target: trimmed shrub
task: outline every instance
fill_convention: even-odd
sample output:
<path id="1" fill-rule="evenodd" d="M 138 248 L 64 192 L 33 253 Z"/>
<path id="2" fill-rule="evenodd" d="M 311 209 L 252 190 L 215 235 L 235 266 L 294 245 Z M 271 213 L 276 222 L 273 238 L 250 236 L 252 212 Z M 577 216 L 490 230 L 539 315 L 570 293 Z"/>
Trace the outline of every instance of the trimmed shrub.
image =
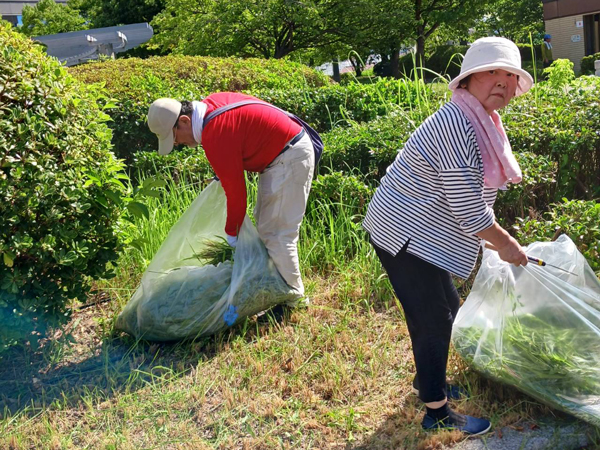
<path id="1" fill-rule="evenodd" d="M 600 131 L 600 101 L 597 94 L 600 89 L 600 77 L 581 77 L 568 83 L 565 88 L 557 90 L 547 83 L 539 83 L 534 92 L 513 100 L 503 113 L 503 118 L 511 144 L 516 151 L 528 151 L 540 155 L 547 156 L 557 163 L 556 186 L 554 202 L 563 197 L 585 199 L 590 199 L 600 195 Z"/>
<path id="2" fill-rule="evenodd" d="M 529 152 L 514 152 L 523 173 L 523 181 L 518 184 L 510 184 L 507 190 L 498 192 L 498 196 L 494 206 L 496 216 L 501 223 L 513 223 L 517 217 L 524 217 L 531 211 L 542 211 L 547 210 L 550 203 L 554 198 L 556 183 L 557 164 L 548 157 L 539 155 Z"/>
<path id="3" fill-rule="evenodd" d="M 90 288 L 90 280 L 110 277 L 112 273 L 108 264 L 116 260 L 120 244 L 116 228 L 125 189 L 119 178 L 126 178 L 123 168 L 110 151 L 111 132 L 105 123 L 109 118 L 97 105 L 104 96 L 103 90 L 78 83 L 55 59 L 47 57 L 43 50 L 21 34 L 13 31 L 5 21 L 0 23 L 0 199 L 0 352 L 12 345 L 28 341 L 34 344 L 50 328 L 65 322 L 69 316 L 68 302 L 72 299 L 85 300 Z"/>
<path id="4" fill-rule="evenodd" d="M 374 192 L 374 188 L 366 184 L 362 176 L 358 175 L 349 174 L 342 171 L 335 171 L 323 175 L 319 175 L 313 182 L 309 199 L 308 210 L 315 207 L 320 203 L 328 203 L 336 215 L 342 210 L 347 210 L 349 206 L 356 208 L 356 212 L 361 218 L 366 212 L 366 208 Z"/>
<path id="5" fill-rule="evenodd" d="M 428 70 L 423 71 L 423 76 L 427 79 L 433 79 L 439 76 L 443 76 L 453 78 L 459 74 L 463 56 L 468 48 L 468 46 L 456 45 L 442 45 L 436 47 L 433 53 L 427 56 L 426 55 L 424 67 Z M 401 73 L 406 77 L 413 78 L 414 60 L 414 55 L 410 53 L 400 58 L 399 65 Z"/>
<path id="6" fill-rule="evenodd" d="M 529 62 L 533 60 L 533 56 L 535 56 L 535 59 L 541 61 L 541 50 L 539 44 L 538 46 L 534 45 L 533 48 L 533 53 L 531 44 L 527 44 L 517 43 L 517 46 L 519 50 L 522 62 Z"/>
<path id="7" fill-rule="evenodd" d="M 594 64 L 596 60 L 600 60 L 600 52 L 592 55 L 587 56 L 582 59 L 580 69 L 581 67 L 581 75 L 595 75 L 595 69 Z"/>
<path id="8" fill-rule="evenodd" d="M 108 111 L 112 119 L 109 125 L 113 130 L 114 153 L 130 162 L 133 154 L 138 151 L 151 151 L 156 149 L 155 138 L 146 125 L 146 116 L 148 108 L 153 101 L 160 97 L 169 97 L 181 99 L 200 100 L 212 92 L 229 91 L 257 92 L 262 89 L 279 89 L 284 91 L 308 87 L 313 88 L 330 84 L 329 77 L 298 63 L 279 60 L 273 60 L 179 56 L 170 55 L 163 57 L 155 57 L 143 60 L 137 58 L 121 59 L 87 64 L 69 69 L 74 76 L 85 83 L 103 83 L 117 102 L 116 107 Z"/>
<path id="9" fill-rule="evenodd" d="M 569 200 L 563 198 L 562 202 L 552 205 L 550 211 L 541 216 L 519 219 L 517 224 L 513 227 L 516 231 L 517 240 L 524 245 L 537 241 L 546 241 L 555 238 L 558 232 L 564 232 L 572 239 L 590 264 L 594 271 L 600 271 L 600 204 L 595 201 Z"/>
<path id="10" fill-rule="evenodd" d="M 301 117 L 321 132 L 341 123 L 346 124 L 352 121 L 367 121 L 386 114 L 396 105 L 413 103 L 418 95 L 415 83 L 398 80 L 382 80 L 369 84 L 351 83 L 345 86 L 334 84 L 321 85 L 319 81 L 324 75 L 318 74 L 313 82 L 300 83 L 307 73 L 317 72 L 295 63 L 288 63 L 290 70 L 297 68 L 302 77 L 289 80 L 280 79 L 285 75 L 275 72 L 269 76 L 264 73 L 270 66 L 261 60 L 245 60 L 249 70 L 237 72 L 235 83 L 228 84 L 232 77 L 223 69 L 234 70 L 228 64 L 239 60 L 192 57 L 151 58 L 150 61 L 163 61 L 172 65 L 175 60 L 182 59 L 181 72 L 174 72 L 176 67 L 166 69 L 152 65 L 143 65 L 141 60 L 132 59 L 120 61 L 136 61 L 133 72 L 118 75 L 122 85 L 115 83 L 115 73 L 128 70 L 127 65 L 119 66 L 117 61 L 89 64 L 80 71 L 72 70 L 77 77 L 87 82 L 103 81 L 111 86 L 111 93 L 117 97 L 118 106 L 108 111 L 112 119 L 114 153 L 130 162 L 137 151 L 156 151 L 156 139 L 146 125 L 146 116 L 149 105 L 158 97 L 200 100 L 213 91 L 227 90 L 242 91 L 268 101 Z M 205 80 L 203 84 L 197 74 L 189 66 L 189 59 L 203 61 L 210 60 L 214 63 L 204 69 Z M 251 69 L 251 62 L 261 61 L 256 69 Z M 285 63 L 279 62 L 274 68 L 286 68 Z M 428 88 L 421 87 L 421 91 L 426 92 Z M 180 80 L 173 73 L 181 75 Z M 263 78 L 257 77 L 258 72 Z"/>
<path id="11" fill-rule="evenodd" d="M 371 179 L 379 180 L 384 175 L 387 168 L 394 160 L 396 156 L 412 133 L 421 123 L 424 119 L 419 111 L 410 112 L 398 110 L 386 116 L 370 122 L 358 124 L 349 128 L 337 128 L 323 135 L 325 150 L 320 164 L 324 168 L 328 168 L 333 171 L 357 171 Z"/>
<path id="12" fill-rule="evenodd" d="M 293 113 L 304 119 L 321 132 L 330 130 L 339 126 L 347 126 L 355 122 L 367 122 L 386 115 L 399 107 L 413 104 L 417 101 L 418 89 L 421 88 L 421 95 L 430 93 L 430 87 L 426 85 L 417 86 L 414 82 L 407 80 L 378 79 L 370 83 L 363 83 L 352 82 L 342 85 L 335 85 L 312 89 L 300 89 L 288 91 L 275 90 L 255 92 L 258 97 Z"/>
<path id="13" fill-rule="evenodd" d="M 146 86 L 138 84 L 137 80 L 146 78 L 150 75 L 165 83 L 166 86 L 179 86 L 190 89 L 196 94 L 205 96 L 212 92 L 227 91 L 246 91 L 260 89 L 291 89 L 303 87 L 320 87 L 331 83 L 329 77 L 302 64 L 283 60 L 250 58 L 246 59 L 236 58 L 220 58 L 193 56 L 170 55 L 159 57 L 152 57 L 147 59 L 129 58 L 90 63 L 68 69 L 76 78 L 87 83 L 104 83 L 111 94 L 117 97 L 154 95 L 145 90 Z"/>
<path id="14" fill-rule="evenodd" d="M 177 149 L 167 155 L 160 155 L 157 151 L 149 152 L 139 152 L 134 155 L 130 170 L 132 178 L 142 180 L 157 175 L 167 180 L 172 180 L 177 184 L 203 184 L 214 177 L 214 172 L 201 148 L 185 148 L 181 149 Z"/>

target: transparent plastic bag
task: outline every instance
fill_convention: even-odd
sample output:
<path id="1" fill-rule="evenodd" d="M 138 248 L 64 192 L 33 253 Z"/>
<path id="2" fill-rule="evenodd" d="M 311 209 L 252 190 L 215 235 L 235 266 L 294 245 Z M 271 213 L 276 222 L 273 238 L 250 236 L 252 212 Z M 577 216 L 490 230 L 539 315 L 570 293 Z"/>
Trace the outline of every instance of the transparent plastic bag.
<path id="1" fill-rule="evenodd" d="M 556 242 L 534 243 L 527 248 L 527 254 L 577 274 L 572 275 L 547 266 L 542 267 L 531 263 L 524 267 L 516 267 L 500 260 L 496 252 L 485 249 L 481 266 L 470 294 L 458 313 L 453 330 L 453 343 L 455 348 L 471 367 L 495 380 L 507 383 L 546 404 L 574 415 L 595 425 L 600 425 L 600 282 L 582 255 L 568 236 L 562 234 Z"/>
<path id="2" fill-rule="evenodd" d="M 202 250 L 207 240 L 214 240 L 225 237 L 224 230 L 226 218 L 226 198 L 220 182 L 214 181 L 203 190 L 173 227 L 143 275 L 140 285 L 116 320 L 116 328 L 143 339 L 154 341 L 170 341 L 209 335 L 234 324 L 246 317 L 298 297 L 281 277 L 269 256 L 251 220 L 246 216 L 239 234 L 233 262 L 229 261 L 215 265 L 206 265 L 196 257 Z"/>

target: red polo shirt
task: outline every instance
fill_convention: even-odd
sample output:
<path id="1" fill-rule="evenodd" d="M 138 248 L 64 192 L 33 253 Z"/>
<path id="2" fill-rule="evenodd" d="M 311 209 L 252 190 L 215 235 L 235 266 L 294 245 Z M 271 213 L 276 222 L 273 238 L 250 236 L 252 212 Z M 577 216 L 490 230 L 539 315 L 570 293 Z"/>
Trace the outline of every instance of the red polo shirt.
<path id="1" fill-rule="evenodd" d="M 247 196 L 244 171 L 261 172 L 276 158 L 288 142 L 301 131 L 301 126 L 281 112 L 273 108 L 260 105 L 247 105 L 226 112 L 211 120 L 202 132 L 201 143 L 205 151 L 207 158 L 221 182 L 227 196 L 227 220 L 225 230 L 228 235 L 236 236 L 244 220 L 247 204 Z M 236 93 L 224 92 L 210 95 L 202 101 L 207 104 L 206 115 L 221 106 L 246 100 L 260 100 L 252 96 Z"/>

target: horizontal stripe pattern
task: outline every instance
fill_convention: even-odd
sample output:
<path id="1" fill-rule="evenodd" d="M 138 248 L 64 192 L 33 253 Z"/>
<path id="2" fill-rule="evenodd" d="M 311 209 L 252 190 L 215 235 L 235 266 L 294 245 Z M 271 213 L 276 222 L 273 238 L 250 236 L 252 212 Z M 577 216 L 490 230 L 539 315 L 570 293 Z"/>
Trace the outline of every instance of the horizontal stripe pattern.
<path id="1" fill-rule="evenodd" d="M 413 134 L 387 170 L 369 205 L 363 226 L 369 233 L 373 242 L 395 256 L 410 238 L 407 251 L 462 278 L 467 278 L 473 269 L 479 250 L 480 239 L 474 234 L 493 226 L 495 217 L 492 209 L 498 189 L 484 188 L 483 165 L 473 126 L 455 103 L 449 102 L 424 122 Z"/>

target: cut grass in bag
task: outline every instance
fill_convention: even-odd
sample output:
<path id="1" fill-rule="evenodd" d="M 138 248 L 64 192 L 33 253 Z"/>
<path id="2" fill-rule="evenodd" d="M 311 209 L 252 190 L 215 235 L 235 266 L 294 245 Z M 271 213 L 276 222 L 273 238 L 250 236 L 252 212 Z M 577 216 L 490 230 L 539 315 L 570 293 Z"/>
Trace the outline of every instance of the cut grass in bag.
<path id="1" fill-rule="evenodd" d="M 187 259 L 196 259 L 206 265 L 212 265 L 216 266 L 220 263 L 233 260 L 234 248 L 230 246 L 225 238 L 220 237 L 216 237 L 215 240 L 205 239 L 202 250 L 198 253 Z"/>
<path id="2" fill-rule="evenodd" d="M 526 253 L 573 272 L 576 276 L 531 264 L 518 268 L 501 261 L 495 252 L 485 251 L 481 267 L 469 296 L 459 311 L 453 330 L 453 343 L 456 350 L 471 367 L 485 375 L 514 387 L 546 404 L 574 415 L 595 425 L 600 425 L 600 282 L 572 241 L 564 234 L 556 242 L 531 244 Z"/>
<path id="3" fill-rule="evenodd" d="M 143 275 L 140 285 L 117 319 L 115 327 L 142 339 L 157 341 L 170 341 L 209 335 L 233 325 L 247 317 L 298 297 L 282 278 L 270 258 L 251 220 L 247 216 L 239 232 L 235 255 L 225 239 L 226 199 L 220 182 L 213 182 L 198 196 L 171 230 Z"/>

